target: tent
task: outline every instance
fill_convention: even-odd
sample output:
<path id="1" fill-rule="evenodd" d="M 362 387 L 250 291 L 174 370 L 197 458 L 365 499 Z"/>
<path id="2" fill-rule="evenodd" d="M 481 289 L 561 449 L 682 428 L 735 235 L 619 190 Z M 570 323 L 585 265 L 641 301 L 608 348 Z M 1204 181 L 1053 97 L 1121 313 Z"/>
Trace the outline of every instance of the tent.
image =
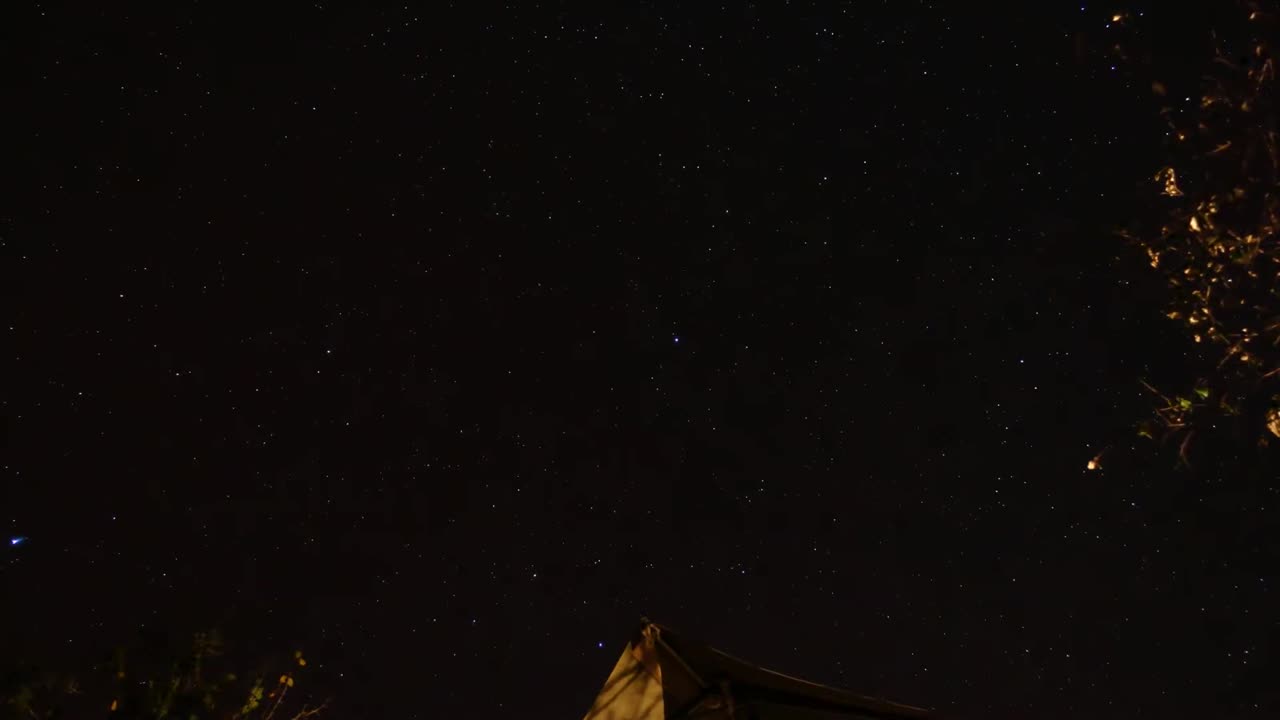
<path id="1" fill-rule="evenodd" d="M 688 640 L 669 628 L 644 620 L 627 645 L 584 720 L 866 720 L 930 719 L 931 715 L 925 710 L 881 700 L 867 698 L 763 669 L 704 645 Z"/>

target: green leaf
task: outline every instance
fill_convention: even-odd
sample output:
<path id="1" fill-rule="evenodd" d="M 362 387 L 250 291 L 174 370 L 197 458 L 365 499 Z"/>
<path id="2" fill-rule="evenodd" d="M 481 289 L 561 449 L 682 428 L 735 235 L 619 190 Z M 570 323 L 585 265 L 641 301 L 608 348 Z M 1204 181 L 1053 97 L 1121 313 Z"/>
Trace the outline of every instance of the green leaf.
<path id="1" fill-rule="evenodd" d="M 1178 397 L 1178 405 L 1181 409 L 1185 410 L 1189 410 L 1192 406 L 1192 402 L 1190 399 L 1183 397 Z"/>

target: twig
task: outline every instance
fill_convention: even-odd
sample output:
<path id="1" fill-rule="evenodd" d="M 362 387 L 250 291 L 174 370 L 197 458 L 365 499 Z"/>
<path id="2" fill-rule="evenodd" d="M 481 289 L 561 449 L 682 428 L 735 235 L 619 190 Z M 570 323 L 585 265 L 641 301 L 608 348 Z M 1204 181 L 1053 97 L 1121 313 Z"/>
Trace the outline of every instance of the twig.
<path id="1" fill-rule="evenodd" d="M 1161 393 L 1144 379 L 1139 379 L 1140 383 L 1146 387 L 1151 392 L 1159 397 L 1167 403 L 1172 405 L 1168 398 Z"/>
<path id="2" fill-rule="evenodd" d="M 264 720 L 271 720 L 271 719 L 287 693 L 288 687 L 285 683 L 279 683 L 280 691 L 276 697 L 276 701 L 272 706 L 270 710 L 265 717 Z"/>
<path id="3" fill-rule="evenodd" d="M 1179 457 L 1181 461 L 1185 466 L 1190 467 L 1190 464 L 1187 458 L 1187 453 L 1191 440 L 1194 435 L 1194 430 L 1190 430 L 1180 445 L 1179 452 Z"/>
<path id="4" fill-rule="evenodd" d="M 289 720 L 302 720 L 305 718 L 313 716 L 325 710 L 329 704 L 329 700 L 327 698 L 323 703 L 315 708 L 308 710 L 305 704 L 301 711 Z"/>

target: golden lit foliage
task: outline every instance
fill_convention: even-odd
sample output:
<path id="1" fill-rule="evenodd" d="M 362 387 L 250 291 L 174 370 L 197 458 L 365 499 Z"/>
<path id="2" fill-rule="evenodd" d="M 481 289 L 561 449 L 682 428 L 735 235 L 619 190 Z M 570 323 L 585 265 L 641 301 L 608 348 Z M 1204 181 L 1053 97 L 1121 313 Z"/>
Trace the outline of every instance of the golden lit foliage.
<path id="1" fill-rule="evenodd" d="M 1164 167 L 1156 175 L 1155 180 L 1163 184 L 1163 189 L 1162 194 L 1172 197 L 1179 197 L 1183 195 L 1177 184 L 1176 171 L 1171 167 Z"/>
<path id="2" fill-rule="evenodd" d="M 1182 454 L 1194 429 L 1212 417 L 1245 413 L 1262 423 L 1260 441 L 1266 443 L 1266 432 L 1280 437 L 1280 281 L 1280 169 L 1273 59 L 1267 41 L 1275 32 L 1274 18 L 1247 3 L 1240 23 L 1247 25 L 1247 53 L 1219 45 L 1206 73 L 1199 102 L 1180 111 L 1164 108 L 1161 113 L 1168 126 L 1170 162 L 1154 175 L 1153 207 L 1157 215 L 1144 232 L 1121 233 L 1143 251 L 1153 271 L 1161 275 L 1170 293 L 1171 305 L 1165 315 L 1185 328 L 1188 338 L 1216 353 L 1216 368 L 1184 396 L 1168 397 L 1147 386 L 1162 400 L 1153 420 L 1140 430 L 1145 436 L 1183 434 Z M 1151 86 L 1157 98 L 1166 96 L 1166 85 L 1156 79 Z"/>
<path id="3" fill-rule="evenodd" d="M 120 649 L 109 666 L 98 666 L 83 676 L 83 685 L 67 676 L 53 676 L 46 673 L 36 673 L 0 693 L 0 707 L 10 707 L 21 717 L 101 717 L 105 708 L 108 717 L 136 720 L 204 719 L 259 720 L 299 720 L 318 716 L 328 709 L 328 700 L 317 704 L 304 702 L 298 673 L 308 665 L 301 651 L 279 656 L 264 667 L 286 668 L 282 674 L 272 673 L 242 684 L 237 674 L 213 670 L 213 665 L 222 661 L 223 647 L 219 635 L 212 633 L 196 633 L 191 651 L 178 657 L 169 656 L 126 669 L 126 653 Z M 266 677 L 279 677 L 275 683 L 267 684 Z M 22 672 L 6 671 L 21 679 Z"/>

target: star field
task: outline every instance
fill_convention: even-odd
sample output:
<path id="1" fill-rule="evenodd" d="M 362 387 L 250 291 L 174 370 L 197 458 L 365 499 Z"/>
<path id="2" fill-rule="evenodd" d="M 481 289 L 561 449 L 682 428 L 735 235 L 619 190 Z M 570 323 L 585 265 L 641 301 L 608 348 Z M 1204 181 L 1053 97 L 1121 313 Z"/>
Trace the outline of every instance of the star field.
<path id="1" fill-rule="evenodd" d="M 177 3 L 156 11 L 37 9 L 22 19 L 12 201 L 3 211 L 6 376 L 0 579 L 5 588 L 0 645 L 45 663 L 84 661 L 145 627 L 181 636 L 215 624 L 243 646 L 306 650 L 318 692 L 334 695 L 340 717 L 569 716 L 585 712 L 641 614 L 782 672 L 963 717 L 1271 717 L 1280 701 L 1269 679 L 1278 635 L 1275 461 L 1226 446 L 1190 470 L 1131 430 L 1151 404 L 1138 379 L 1169 380 L 1202 361 L 1162 316 L 1160 288 L 1111 231 L 1130 221 L 1142 185 L 1159 164 L 1161 125 L 1145 81 L 1093 52 L 1111 42 L 1113 8 L 1062 2 L 1001 11 L 927 3 L 790 2 L 734 4 L 541 4 L 272 8 L 247 16 L 213 5 Z M 1168 69 L 1171 96 L 1194 99 L 1195 49 L 1225 10 L 1125 9 L 1158 39 L 1151 64 Z"/>

